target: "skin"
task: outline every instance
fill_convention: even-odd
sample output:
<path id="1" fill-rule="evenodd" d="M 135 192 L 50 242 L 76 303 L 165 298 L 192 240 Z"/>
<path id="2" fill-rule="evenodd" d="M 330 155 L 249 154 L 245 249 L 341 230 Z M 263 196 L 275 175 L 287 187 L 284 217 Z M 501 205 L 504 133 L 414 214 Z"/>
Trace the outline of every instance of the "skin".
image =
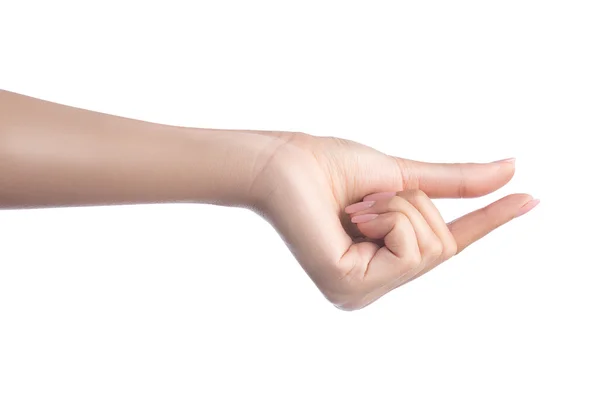
<path id="1" fill-rule="evenodd" d="M 420 276 L 458 253 L 493 230 L 532 209 L 539 203 L 527 194 L 512 194 L 449 223 L 443 220 L 430 198 L 478 197 L 493 192 L 508 183 L 515 171 L 514 159 L 482 164 L 431 164 L 391 156 L 355 142 L 331 137 L 317 137 L 301 133 L 199 129 L 149 123 L 61 105 L 5 91 L 0 91 L 0 208 L 9 209 L 96 205 L 191 202 L 243 207 L 253 210 L 273 225 L 301 265 L 328 300 L 340 309 L 353 310 L 362 308 L 394 289 Z"/>

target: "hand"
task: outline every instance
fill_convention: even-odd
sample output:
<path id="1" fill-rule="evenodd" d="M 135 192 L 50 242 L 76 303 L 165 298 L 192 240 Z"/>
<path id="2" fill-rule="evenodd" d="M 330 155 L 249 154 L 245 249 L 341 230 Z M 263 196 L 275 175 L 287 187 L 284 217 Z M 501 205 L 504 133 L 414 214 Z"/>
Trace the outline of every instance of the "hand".
<path id="1" fill-rule="evenodd" d="M 493 192 L 507 183 L 514 175 L 514 160 L 506 160 L 485 164 L 430 164 L 389 156 L 366 146 L 347 140 L 289 133 L 261 133 L 279 138 L 279 145 L 272 152 L 252 185 L 252 197 L 261 200 L 255 204 L 256 210 L 276 228 L 301 265 L 326 297 L 336 306 L 345 310 L 361 309 L 394 289 L 439 265 L 494 229 L 533 208 L 539 202 L 526 194 L 513 194 L 447 224 L 429 198 L 452 197 L 477 197 Z"/>
<path id="2" fill-rule="evenodd" d="M 472 197 L 487 194 L 506 184 L 514 174 L 514 162 L 507 161 L 484 164 L 428 164 L 389 156 L 352 141 L 291 133 L 194 129 L 155 124 L 77 109 L 0 90 L 0 157 L 3 169 L 0 175 L 0 208 L 11 208 L 176 202 L 193 202 L 252 207 L 274 225 L 298 261 L 328 299 L 341 309 L 351 310 L 363 307 L 395 288 L 428 271 L 502 224 L 534 207 L 537 203 L 528 194 L 512 195 L 446 225 L 428 197 Z"/>
<path id="3" fill-rule="evenodd" d="M 194 129 L 155 124 L 77 109 L 0 90 L 0 159 L 4 168 L 0 177 L 0 208 L 45 207 L 176 202 L 193 202 L 252 207 L 274 225 L 301 265 L 327 298 L 341 309 L 351 310 L 363 307 L 400 285 L 428 271 L 497 227 L 537 205 L 528 194 L 512 195 L 446 225 L 428 197 L 472 197 L 487 194 L 506 184 L 514 174 L 514 163 L 508 161 L 485 164 L 428 164 L 389 156 L 352 141 L 291 133 Z M 352 206 L 364 198 L 368 202 Z"/>

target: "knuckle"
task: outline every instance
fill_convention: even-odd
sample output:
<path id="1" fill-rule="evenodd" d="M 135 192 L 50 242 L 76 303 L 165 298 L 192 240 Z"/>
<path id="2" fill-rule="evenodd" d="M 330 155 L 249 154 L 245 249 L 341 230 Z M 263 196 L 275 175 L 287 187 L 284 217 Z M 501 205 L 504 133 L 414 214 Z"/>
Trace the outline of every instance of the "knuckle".
<path id="1" fill-rule="evenodd" d="M 425 192 L 420 189 L 414 189 L 406 192 L 406 197 L 411 199 L 412 200 L 421 201 L 429 197 L 425 194 Z"/>
<path id="2" fill-rule="evenodd" d="M 439 239 L 435 239 L 431 240 L 426 246 L 426 252 L 433 258 L 439 258 L 442 254 L 444 250 L 444 247 Z"/>
<path id="3" fill-rule="evenodd" d="M 430 201 L 428 195 L 423 191 L 419 189 L 415 189 L 404 192 L 404 198 L 410 203 L 416 206 L 423 205 Z"/>
<path id="4" fill-rule="evenodd" d="M 408 226 L 406 225 L 411 225 L 410 219 L 404 214 L 400 212 L 397 212 L 395 216 L 395 225 L 399 227 Z"/>
<path id="5" fill-rule="evenodd" d="M 402 259 L 403 263 L 407 265 L 410 269 L 414 269 L 418 268 L 421 264 L 422 263 L 422 259 L 421 254 L 417 251 L 407 251 L 407 252 L 403 254 Z"/>
<path id="6" fill-rule="evenodd" d="M 406 200 L 399 196 L 395 196 L 390 198 L 387 200 L 387 205 L 388 209 L 393 210 L 399 210 L 402 208 L 403 204 Z"/>
<path id="7" fill-rule="evenodd" d="M 428 197 L 424 191 L 420 189 L 415 189 L 413 195 L 416 199 L 424 199 L 428 198 Z"/>
<path id="8" fill-rule="evenodd" d="M 447 242 L 444 246 L 442 257 L 446 260 L 452 257 L 457 254 L 458 250 L 458 246 L 455 240 L 453 238 Z"/>
<path id="9" fill-rule="evenodd" d="M 419 206 L 424 206 L 432 202 L 429 198 L 426 193 L 421 190 L 416 190 L 412 198 L 412 201 L 414 205 Z"/>

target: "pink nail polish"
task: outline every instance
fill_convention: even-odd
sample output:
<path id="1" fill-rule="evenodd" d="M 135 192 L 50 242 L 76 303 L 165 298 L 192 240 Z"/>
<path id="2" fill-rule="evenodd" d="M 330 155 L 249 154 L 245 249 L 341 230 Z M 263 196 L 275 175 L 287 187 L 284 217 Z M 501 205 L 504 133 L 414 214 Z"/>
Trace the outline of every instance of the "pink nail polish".
<path id="1" fill-rule="evenodd" d="M 370 194 L 363 198 L 363 201 L 376 200 L 378 200 L 390 198 L 396 196 L 397 192 L 380 192 L 378 193 Z"/>
<path id="2" fill-rule="evenodd" d="M 378 214 L 364 214 L 362 215 L 356 216 L 351 218 L 351 221 L 354 223 L 362 223 L 370 221 L 378 217 Z"/>
<path id="3" fill-rule="evenodd" d="M 351 205 L 350 205 L 345 208 L 345 212 L 349 214 L 365 210 L 371 207 L 375 204 L 375 201 L 364 201 L 362 202 L 355 203 Z"/>
<path id="4" fill-rule="evenodd" d="M 516 158 L 509 158 L 505 159 L 499 160 L 492 162 L 495 163 L 510 163 L 515 164 L 516 160 Z"/>
<path id="5" fill-rule="evenodd" d="M 533 199 L 521 207 L 516 217 L 522 216 L 523 215 L 530 211 L 534 208 L 540 203 L 540 199 Z"/>

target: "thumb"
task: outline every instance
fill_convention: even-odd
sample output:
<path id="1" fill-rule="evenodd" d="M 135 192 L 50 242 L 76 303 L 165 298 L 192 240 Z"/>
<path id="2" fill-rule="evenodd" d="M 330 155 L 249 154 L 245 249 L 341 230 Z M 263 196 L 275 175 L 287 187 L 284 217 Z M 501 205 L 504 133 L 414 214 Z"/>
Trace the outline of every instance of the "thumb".
<path id="1" fill-rule="evenodd" d="M 428 163 L 405 159 L 396 158 L 402 174 L 404 186 L 402 190 L 419 189 L 432 198 L 450 198 L 479 197 L 499 189 L 511 180 L 515 171 L 515 159 L 502 160 L 490 163 Z"/>

